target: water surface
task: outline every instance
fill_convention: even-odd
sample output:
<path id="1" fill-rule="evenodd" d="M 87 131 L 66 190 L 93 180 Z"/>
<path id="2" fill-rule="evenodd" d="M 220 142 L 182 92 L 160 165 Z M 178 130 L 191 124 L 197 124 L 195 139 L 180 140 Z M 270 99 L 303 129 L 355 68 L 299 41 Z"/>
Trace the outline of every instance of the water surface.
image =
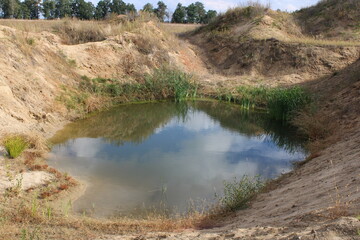
<path id="1" fill-rule="evenodd" d="M 302 141 L 296 138 L 293 129 L 268 119 L 265 113 L 243 111 L 237 106 L 224 103 L 197 101 L 198 102 L 175 103 L 167 102 L 124 105 L 70 124 L 56 134 L 51 140 L 54 146 L 49 160 L 49 164 L 89 183 L 86 192 L 73 206 L 77 212 L 87 211 L 99 216 L 139 214 L 143 209 L 154 208 L 159 209 L 164 207 L 181 212 L 185 212 L 192 202 L 213 201 L 215 193 L 221 194 L 224 180 L 230 180 L 234 177 L 240 177 L 245 174 L 251 176 L 260 175 L 265 178 L 273 178 L 284 172 L 291 170 L 291 161 L 303 159 L 305 154 L 302 148 Z"/>

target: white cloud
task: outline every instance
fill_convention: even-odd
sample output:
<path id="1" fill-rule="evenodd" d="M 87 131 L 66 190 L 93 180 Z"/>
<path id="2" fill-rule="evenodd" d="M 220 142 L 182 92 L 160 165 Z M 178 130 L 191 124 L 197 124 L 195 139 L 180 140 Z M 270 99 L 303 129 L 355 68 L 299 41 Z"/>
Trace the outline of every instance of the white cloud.
<path id="1" fill-rule="evenodd" d="M 203 1 L 204 4 L 207 9 L 214 9 L 218 11 L 219 12 L 224 12 L 228 9 L 232 7 L 238 6 L 236 1 L 232 1 L 216 0 L 211 0 L 209 1 Z"/>
<path id="2" fill-rule="evenodd" d="M 290 11 L 294 11 L 298 9 L 298 7 L 297 7 L 292 4 L 287 4 L 286 6 L 286 10 Z"/>

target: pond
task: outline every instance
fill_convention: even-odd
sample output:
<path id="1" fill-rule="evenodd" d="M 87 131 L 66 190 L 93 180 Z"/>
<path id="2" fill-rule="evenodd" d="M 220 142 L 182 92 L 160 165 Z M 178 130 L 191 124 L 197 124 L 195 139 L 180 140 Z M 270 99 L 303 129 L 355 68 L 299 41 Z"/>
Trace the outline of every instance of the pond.
<path id="1" fill-rule="evenodd" d="M 208 101 L 181 102 L 180 103 L 166 102 L 122 105 L 67 125 L 50 140 L 54 144 L 49 159 L 49 164 L 87 183 L 86 193 L 74 203 L 74 210 L 80 213 L 85 212 L 100 216 L 129 215 L 138 215 L 150 210 L 160 210 L 164 208 L 171 211 L 182 213 L 201 202 L 213 202 L 215 194 L 222 194 L 224 180 L 231 180 L 235 177 L 260 175 L 264 178 L 273 178 L 292 169 L 292 161 L 302 160 L 306 154 L 302 147 L 303 141 L 294 135 L 294 129 L 267 118 L 267 113 L 244 111 L 237 105 Z"/>

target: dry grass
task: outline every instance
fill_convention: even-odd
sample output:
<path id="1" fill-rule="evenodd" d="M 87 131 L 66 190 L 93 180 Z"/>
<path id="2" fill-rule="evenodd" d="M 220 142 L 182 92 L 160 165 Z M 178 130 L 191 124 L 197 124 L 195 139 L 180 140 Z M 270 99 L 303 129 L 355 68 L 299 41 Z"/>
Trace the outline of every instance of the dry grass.
<path id="1" fill-rule="evenodd" d="M 25 229 L 29 234 L 36 229 L 36 235 L 41 239 L 91 239 L 97 236 L 106 234 L 143 233 L 151 231 L 162 232 L 166 231 L 169 232 L 198 227 L 203 218 L 203 215 L 195 213 L 185 217 L 181 217 L 174 219 L 169 218 L 158 215 L 149 215 L 148 218 L 139 219 L 129 218 L 124 218 L 108 220 L 104 219 L 97 219 L 85 216 L 77 216 L 69 214 L 69 205 L 63 205 L 63 209 L 56 209 L 43 198 L 47 193 L 43 193 L 39 195 L 34 193 L 28 193 L 27 198 L 17 199 L 13 198 L 2 201 L 0 215 L 1 222 L 0 229 L 0 239 L 20 239 Z M 63 191 L 68 191 L 68 185 L 60 185 L 59 189 L 63 188 Z"/>
<path id="2" fill-rule="evenodd" d="M 311 141 L 315 141 L 327 138 L 334 134 L 334 130 L 336 129 L 336 125 L 327 115 L 327 114 L 321 111 L 316 111 L 309 109 L 304 109 L 298 113 L 296 117 L 292 120 L 292 124 L 298 127 L 300 131 L 308 137 Z"/>
<path id="3" fill-rule="evenodd" d="M 85 21 L 73 19 L 49 20 L 26 20 L 4 19 L 0 19 L 0 25 L 10 27 L 21 31 L 24 36 L 23 38 L 30 45 L 34 42 L 26 36 L 30 33 L 39 33 L 45 31 L 59 35 L 65 44 L 79 44 L 89 42 L 102 41 L 111 36 L 115 36 L 123 34 L 125 32 L 132 32 L 141 33 L 148 32 L 144 23 L 151 21 L 157 23 L 158 20 L 143 13 L 134 20 L 118 18 L 114 18 L 104 21 L 97 21 L 93 20 L 89 21 Z"/>
<path id="4" fill-rule="evenodd" d="M 339 134 L 337 124 L 333 119 L 328 116 L 328 114 L 322 111 L 316 111 L 309 109 L 304 109 L 297 114 L 295 118 L 290 122 L 298 128 L 300 133 L 304 134 L 309 140 L 309 142 L 306 147 L 312 154 L 306 159 L 304 163 L 309 161 L 313 158 L 317 157 L 318 154 L 327 147 L 332 144 L 339 140 Z"/>
<path id="5" fill-rule="evenodd" d="M 295 16 L 303 26 L 304 30 L 309 34 L 328 38 L 354 40 L 359 40 L 359 35 L 358 33 L 360 14 L 359 10 L 360 6 L 360 1 L 356 0 L 324 0 L 319 2 L 315 5 L 307 8 L 304 8 L 294 13 Z"/>
<path id="6" fill-rule="evenodd" d="M 291 37 L 290 39 L 285 41 L 285 42 L 294 43 L 300 43 L 308 45 L 323 46 L 360 46 L 360 42 L 358 41 L 348 41 L 338 40 L 322 39 L 318 39 L 307 37 L 301 37 L 303 38 L 297 37 Z"/>
<path id="7" fill-rule="evenodd" d="M 200 24 L 183 24 L 167 23 L 163 23 L 159 25 L 164 31 L 172 34 L 179 35 L 187 33 L 193 31 L 198 28 L 204 25 Z"/>

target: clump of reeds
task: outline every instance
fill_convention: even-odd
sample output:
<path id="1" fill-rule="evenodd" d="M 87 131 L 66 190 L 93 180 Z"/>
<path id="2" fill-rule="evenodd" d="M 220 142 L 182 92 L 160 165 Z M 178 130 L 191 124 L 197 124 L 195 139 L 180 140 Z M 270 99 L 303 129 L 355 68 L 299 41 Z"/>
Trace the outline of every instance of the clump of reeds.
<path id="1" fill-rule="evenodd" d="M 134 101 L 139 100 L 157 100 L 172 99 L 176 101 L 181 101 L 187 98 L 196 96 L 197 86 L 191 82 L 191 76 L 178 70 L 164 67 L 157 69 L 151 74 L 146 75 L 142 81 L 130 83 L 123 83 L 119 80 L 115 79 L 109 79 L 99 78 L 91 79 L 83 75 L 80 85 L 80 89 L 91 94 L 101 95 L 113 98 L 117 98 L 126 99 Z"/>
<path id="2" fill-rule="evenodd" d="M 271 116 L 272 117 L 278 120 L 283 120 L 288 121 L 292 114 L 308 105 L 311 101 L 310 96 L 305 92 L 303 88 L 297 87 L 293 87 L 291 88 L 276 88 L 269 90 L 267 103 L 267 107 Z"/>
<path id="3" fill-rule="evenodd" d="M 220 93 L 217 97 L 221 100 L 225 100 L 230 102 L 234 102 L 241 105 L 245 109 L 255 109 L 253 108 L 263 109 L 267 110 L 271 118 L 278 120 L 289 121 L 292 117 L 294 113 L 302 109 L 306 106 L 310 104 L 312 100 L 310 96 L 304 89 L 300 87 L 282 88 L 280 87 L 276 88 L 260 87 L 242 86 L 238 87 L 236 91 L 231 93 Z"/>

